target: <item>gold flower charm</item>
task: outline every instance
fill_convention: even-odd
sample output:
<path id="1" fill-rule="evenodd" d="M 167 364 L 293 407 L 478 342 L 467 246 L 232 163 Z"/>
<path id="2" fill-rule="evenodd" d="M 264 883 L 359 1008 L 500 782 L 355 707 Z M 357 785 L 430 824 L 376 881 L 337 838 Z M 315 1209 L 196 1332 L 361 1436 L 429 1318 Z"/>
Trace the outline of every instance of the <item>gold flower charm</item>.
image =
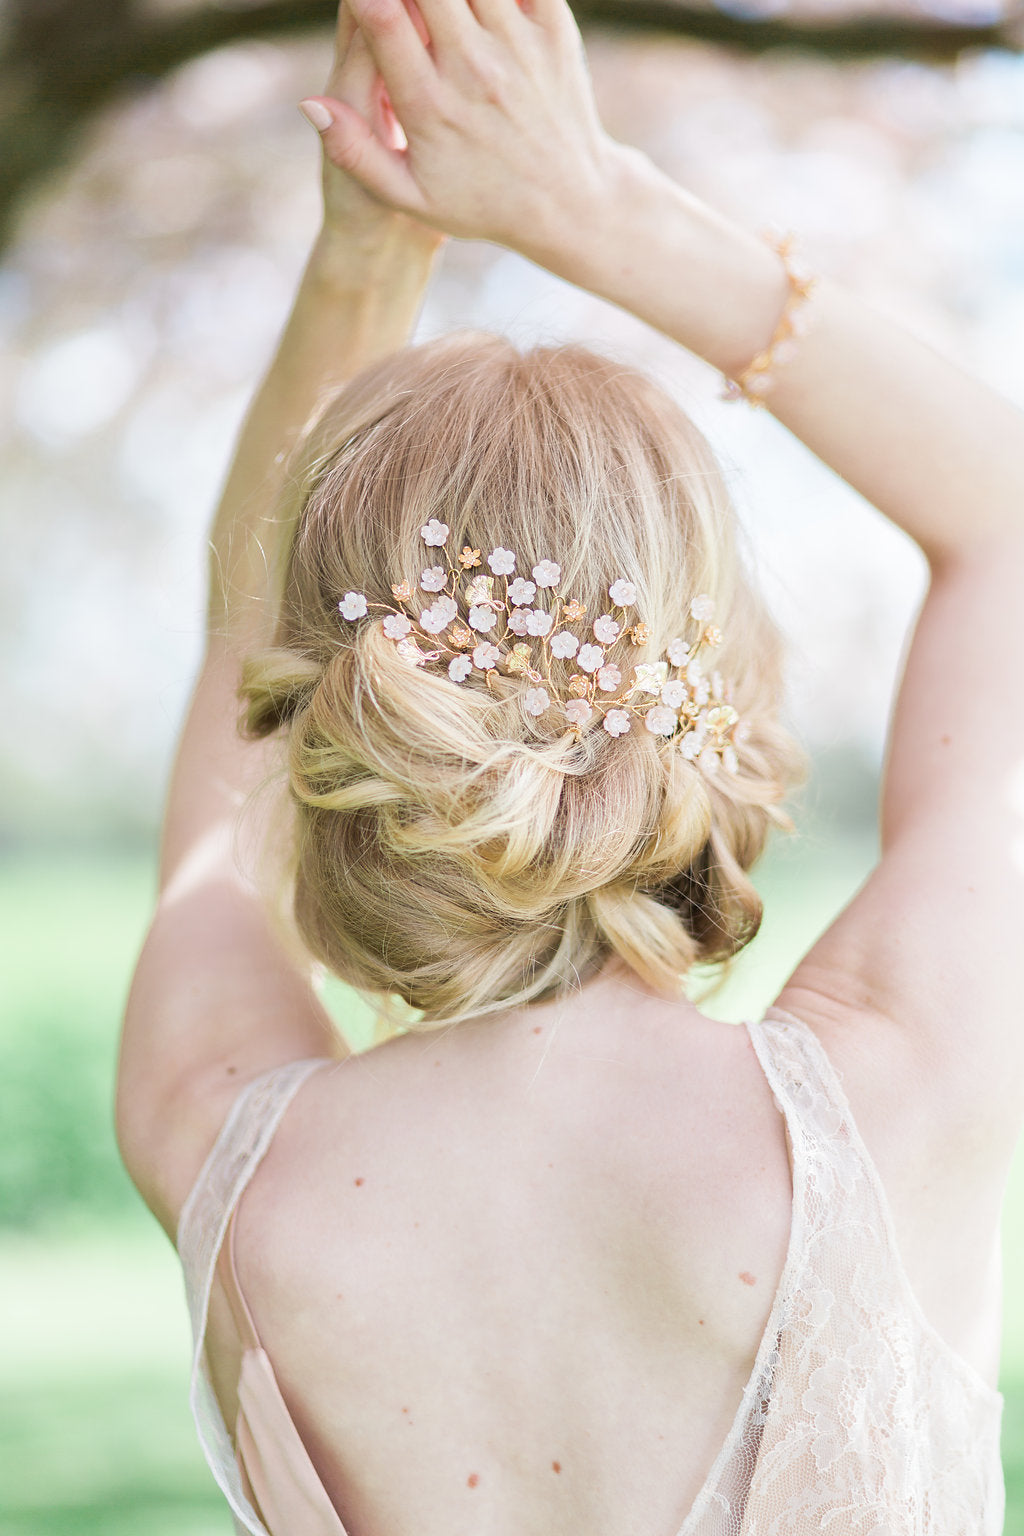
<path id="1" fill-rule="evenodd" d="M 397 584 L 392 584 L 391 590 L 396 600 L 400 602 L 405 602 L 410 600 L 412 596 L 412 590 L 409 582 L 405 581 Z"/>
<path id="2" fill-rule="evenodd" d="M 703 639 L 703 643 L 713 647 L 719 646 L 722 642 L 722 630 L 716 626 L 711 626 L 704 630 Z"/>
<path id="3" fill-rule="evenodd" d="M 587 677 L 581 674 L 575 674 L 568 680 L 568 690 L 571 696 L 579 698 L 587 697 L 589 690 L 589 681 Z"/>
<path id="4" fill-rule="evenodd" d="M 574 622 L 583 617 L 586 612 L 586 607 L 577 600 L 573 599 L 563 605 L 562 612 L 566 621 L 570 622 Z"/>
<path id="5" fill-rule="evenodd" d="M 450 630 L 447 637 L 449 644 L 455 649 L 464 649 L 476 643 L 476 638 L 471 630 L 462 625 L 457 625 Z"/>
<path id="6" fill-rule="evenodd" d="M 730 705 L 718 705 L 707 711 L 706 722 L 709 730 L 719 737 L 723 736 L 740 720 L 737 713 Z"/>
<path id="7" fill-rule="evenodd" d="M 465 569 L 467 569 L 479 566 L 481 562 L 481 550 L 471 548 L 467 545 L 461 551 L 458 557 L 459 564 Z"/>
<path id="8" fill-rule="evenodd" d="M 530 662 L 530 646 L 525 642 L 520 642 L 513 647 L 506 660 L 507 671 L 511 674 L 525 675 L 530 676 L 533 672 Z"/>
<path id="9" fill-rule="evenodd" d="M 650 630 L 648 625 L 642 622 L 638 622 L 631 627 L 627 632 L 631 641 L 634 646 L 642 646 L 648 644 L 650 637 Z"/>

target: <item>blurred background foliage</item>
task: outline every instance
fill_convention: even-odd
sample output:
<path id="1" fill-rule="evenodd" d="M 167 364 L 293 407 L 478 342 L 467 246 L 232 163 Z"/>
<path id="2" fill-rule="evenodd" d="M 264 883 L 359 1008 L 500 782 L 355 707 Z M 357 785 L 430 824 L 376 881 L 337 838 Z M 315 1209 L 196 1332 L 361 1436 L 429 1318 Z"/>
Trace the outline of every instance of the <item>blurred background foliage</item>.
<path id="1" fill-rule="evenodd" d="M 203 538 L 240 416 L 282 319 L 317 221 L 317 144 L 293 104 L 322 85 L 329 49 L 329 0 L 7 0 L 0 8 L 0 282 L 0 610 L 5 728 L 0 738 L 0 1083 L 0 1403 L 0 1527 L 7 1536 L 225 1536 L 231 1525 L 196 1449 L 186 1407 L 186 1325 L 174 1255 L 133 1194 L 114 1154 L 110 1110 L 118 1016 L 152 897 L 156 829 L 169 756 L 201 646 Z M 580 0 L 596 88 L 607 125 L 743 224 L 797 229 L 806 255 L 1024 405 L 1024 76 L 1020 9 L 990 0 L 694 0 Z M 797 837 L 773 852 L 759 877 L 768 907 L 764 928 L 708 1011 L 736 1020 L 763 1008 L 801 952 L 854 891 L 875 860 L 875 800 L 889 701 L 925 574 L 917 551 L 763 415 L 722 403 L 713 373 L 625 315 L 484 244 L 449 248 L 419 326 L 424 337 L 461 324 L 501 330 L 523 341 L 582 338 L 655 373 L 698 419 L 722 455 L 758 568 L 792 646 L 790 713 L 815 758 Z M 1015 1175 L 1007 1210 L 1006 1455 L 1011 1535 L 1024 1527 L 1024 1171 Z M 366 1043 L 366 1020 L 337 988 L 332 1001 L 355 1043 Z"/>

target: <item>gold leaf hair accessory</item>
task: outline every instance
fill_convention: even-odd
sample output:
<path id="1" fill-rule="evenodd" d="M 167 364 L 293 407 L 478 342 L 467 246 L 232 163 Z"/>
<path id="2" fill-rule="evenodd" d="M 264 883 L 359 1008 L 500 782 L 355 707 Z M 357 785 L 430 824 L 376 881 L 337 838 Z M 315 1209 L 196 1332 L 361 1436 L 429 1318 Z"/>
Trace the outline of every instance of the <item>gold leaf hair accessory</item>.
<path id="1" fill-rule="evenodd" d="M 599 724 L 613 740 L 627 734 L 635 723 L 676 748 L 704 772 L 739 772 L 737 746 L 745 732 L 720 672 L 705 673 L 705 653 L 719 648 L 723 633 L 713 624 L 715 605 L 711 595 L 700 593 L 690 602 L 687 620 L 697 627 L 692 637 L 675 636 L 659 661 L 632 662 L 629 655 L 649 643 L 650 627 L 630 614 L 637 601 L 636 584 L 620 576 L 607 588 L 612 611 L 598 614 L 586 625 L 586 606 L 560 592 L 561 568 L 553 559 L 541 559 L 527 575 L 517 573 L 517 554 L 498 545 L 486 556 L 467 544 L 453 561 L 446 548 L 450 527 L 433 517 L 419 530 L 429 552 L 442 554 L 446 564 L 431 564 L 420 573 L 418 614 L 413 612 L 414 592 L 408 580 L 391 586 L 397 606 L 370 602 L 362 592 L 346 592 L 337 607 L 348 623 L 368 617 L 371 609 L 385 609 L 381 631 L 408 664 L 423 667 L 440 661 L 454 684 L 463 685 L 476 675 L 492 688 L 497 677 L 520 678 L 526 684 L 521 701 L 526 714 L 538 721 L 554 713 L 578 741 L 587 727 Z"/>

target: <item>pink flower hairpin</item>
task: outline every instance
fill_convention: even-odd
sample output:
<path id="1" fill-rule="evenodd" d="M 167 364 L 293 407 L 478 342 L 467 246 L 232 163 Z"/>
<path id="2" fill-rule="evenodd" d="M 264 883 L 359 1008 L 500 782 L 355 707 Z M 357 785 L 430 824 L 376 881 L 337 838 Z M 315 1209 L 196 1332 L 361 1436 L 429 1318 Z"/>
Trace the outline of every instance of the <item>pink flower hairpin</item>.
<path id="1" fill-rule="evenodd" d="M 700 627 L 696 639 L 672 638 L 659 661 L 631 663 L 620 647 L 643 648 L 651 639 L 648 624 L 628 617 L 638 598 L 635 583 L 618 576 L 607 589 L 614 611 L 600 613 L 580 631 L 587 610 L 583 604 L 558 592 L 562 569 L 554 559 L 541 559 L 528 574 L 517 572 L 517 554 L 498 545 L 487 555 L 467 544 L 453 560 L 448 552 L 449 526 L 433 517 L 419 530 L 427 549 L 444 553 L 445 565 L 433 564 L 421 571 L 419 612 L 415 615 L 413 586 L 407 580 L 391 586 L 396 606 L 369 601 L 363 592 L 347 591 L 337 606 L 343 619 L 353 623 L 368 616 L 371 609 L 383 609 L 382 630 L 408 664 L 425 667 L 441 662 L 453 684 L 464 685 L 477 674 L 493 687 L 496 677 L 521 677 L 527 684 L 521 700 L 526 715 L 542 721 L 552 710 L 577 739 L 596 720 L 613 740 L 628 733 L 637 719 L 656 737 L 675 742 L 681 754 L 707 772 L 739 772 L 737 747 L 746 733 L 718 670 L 705 676 L 702 652 L 717 649 L 722 640 L 711 595 L 701 593 L 690 602 L 688 617 Z M 612 660 L 607 652 L 617 645 L 621 652 Z"/>

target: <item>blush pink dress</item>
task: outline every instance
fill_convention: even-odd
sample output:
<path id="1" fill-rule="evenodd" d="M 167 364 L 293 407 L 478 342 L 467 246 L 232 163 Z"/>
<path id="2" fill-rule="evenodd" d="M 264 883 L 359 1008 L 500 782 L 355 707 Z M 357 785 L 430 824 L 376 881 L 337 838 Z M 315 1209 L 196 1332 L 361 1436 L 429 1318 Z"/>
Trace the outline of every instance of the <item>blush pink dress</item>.
<path id="1" fill-rule="evenodd" d="M 793 1172 L 792 1222 L 787 1258 L 752 1371 L 729 1434 L 679 1532 L 651 1536 L 953 1536 L 999 1536 L 1003 1526 L 1004 1489 L 999 1450 L 1002 1397 L 941 1339 L 922 1313 L 899 1258 L 888 1201 L 828 1058 L 809 1026 L 775 1008 L 746 1027 L 786 1125 Z M 240 1093 L 182 1211 L 178 1234 L 194 1337 L 191 1403 L 203 1452 L 233 1512 L 237 1532 L 256 1536 L 345 1536 L 345 1529 L 298 1435 L 234 1274 L 233 1213 L 294 1094 L 323 1061 L 291 1063 L 254 1081 Z M 245 1346 L 238 1390 L 240 1409 L 232 1440 L 213 1394 L 204 1356 L 209 1291 L 218 1266 Z"/>

